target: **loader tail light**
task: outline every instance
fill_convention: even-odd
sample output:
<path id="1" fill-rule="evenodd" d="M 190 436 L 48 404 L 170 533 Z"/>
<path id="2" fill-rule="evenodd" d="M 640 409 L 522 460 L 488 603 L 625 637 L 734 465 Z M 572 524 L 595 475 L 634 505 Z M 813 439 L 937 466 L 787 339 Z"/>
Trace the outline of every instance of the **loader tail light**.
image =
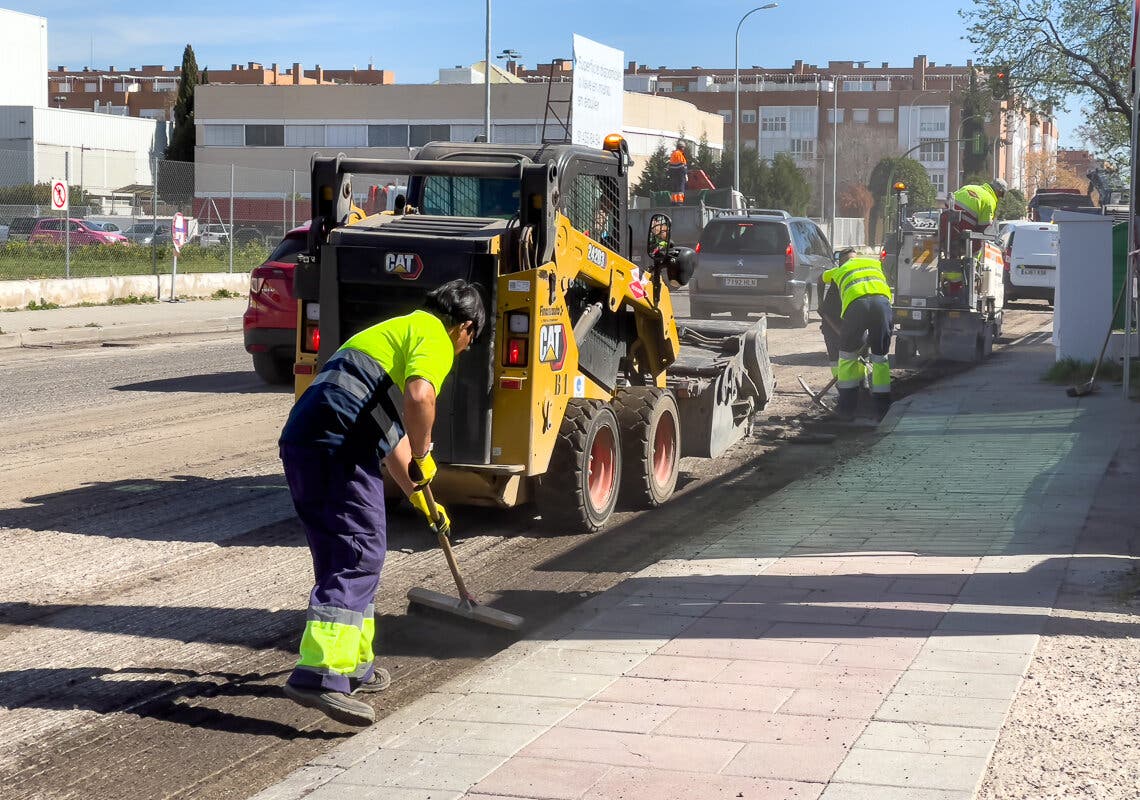
<path id="1" fill-rule="evenodd" d="M 505 361 L 505 366 L 512 367 L 525 367 L 527 364 L 527 339 L 523 338 L 516 338 L 512 337 L 507 339 L 506 346 Z"/>
<path id="2" fill-rule="evenodd" d="M 698 254 L 699 254 L 701 250 L 701 246 L 700 242 L 698 242 L 695 247 L 694 252 Z"/>
<path id="3" fill-rule="evenodd" d="M 311 352 L 319 352 L 320 346 L 320 332 L 319 327 L 314 326 L 306 330 L 307 344 Z"/>
<path id="4" fill-rule="evenodd" d="M 784 267 L 787 274 L 793 274 L 795 270 L 795 255 L 793 246 L 790 242 L 785 249 L 785 258 Z"/>
<path id="5" fill-rule="evenodd" d="M 302 322 L 300 347 L 303 352 L 318 353 L 320 348 L 320 308 L 319 303 L 305 302 L 302 306 L 303 317 Z"/>
<path id="6" fill-rule="evenodd" d="M 879 257 L 880 264 L 885 264 L 887 256 L 887 251 L 885 247 L 880 250 Z"/>

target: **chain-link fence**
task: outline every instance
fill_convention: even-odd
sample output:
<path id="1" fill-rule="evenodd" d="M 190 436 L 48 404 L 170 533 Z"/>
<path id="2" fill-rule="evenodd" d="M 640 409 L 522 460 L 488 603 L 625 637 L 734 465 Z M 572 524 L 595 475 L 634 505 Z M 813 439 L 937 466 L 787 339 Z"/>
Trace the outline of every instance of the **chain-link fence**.
<path id="1" fill-rule="evenodd" d="M 184 216 L 188 238 L 178 255 L 178 272 L 247 272 L 262 262 L 288 230 L 309 220 L 308 173 L 138 158 L 131 154 L 38 151 L 0 150 L 0 280 L 169 274 L 175 257 L 170 228 L 176 213 Z M 52 210 L 51 180 L 64 180 L 70 187 L 68 211 Z"/>

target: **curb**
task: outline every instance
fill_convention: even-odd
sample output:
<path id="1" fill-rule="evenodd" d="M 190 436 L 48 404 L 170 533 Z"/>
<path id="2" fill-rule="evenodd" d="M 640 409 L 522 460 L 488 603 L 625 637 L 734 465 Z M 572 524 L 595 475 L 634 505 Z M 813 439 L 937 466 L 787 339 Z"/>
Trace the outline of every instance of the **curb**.
<path id="1" fill-rule="evenodd" d="M 154 323 L 133 323 L 101 327 L 86 327 L 41 330 L 0 334 L 0 349 L 46 347 L 61 345 L 86 344 L 141 338 L 203 333 L 239 332 L 244 328 L 241 315 L 200 320 L 171 321 Z"/>

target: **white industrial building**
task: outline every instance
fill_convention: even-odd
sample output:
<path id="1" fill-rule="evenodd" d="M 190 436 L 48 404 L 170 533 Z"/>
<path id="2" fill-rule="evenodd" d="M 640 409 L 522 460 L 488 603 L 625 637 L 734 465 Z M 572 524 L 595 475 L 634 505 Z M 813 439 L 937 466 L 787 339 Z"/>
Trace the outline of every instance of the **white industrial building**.
<path id="1" fill-rule="evenodd" d="M 45 183 L 52 179 L 64 179 L 96 196 L 108 197 L 124 187 L 153 183 L 153 158 L 165 148 L 167 133 L 165 124 L 150 120 L 50 107 L 47 76 L 47 23 L 44 18 L 0 9 L 0 186 Z"/>

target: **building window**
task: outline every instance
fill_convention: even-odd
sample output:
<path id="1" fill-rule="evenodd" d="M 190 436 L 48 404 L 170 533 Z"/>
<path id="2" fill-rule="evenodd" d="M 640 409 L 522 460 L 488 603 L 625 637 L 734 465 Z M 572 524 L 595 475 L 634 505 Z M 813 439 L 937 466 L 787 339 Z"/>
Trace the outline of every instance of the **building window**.
<path id="1" fill-rule="evenodd" d="M 284 147 L 284 125 L 245 125 L 245 146 L 268 147 Z"/>
<path id="2" fill-rule="evenodd" d="M 204 145 L 222 147 L 242 147 L 245 143 L 244 126 L 239 124 L 226 125 L 222 124 L 208 124 L 204 126 Z"/>
<path id="3" fill-rule="evenodd" d="M 164 109 L 140 109 L 138 115 L 140 118 L 144 118 L 158 120 L 166 120 L 166 113 Z"/>
<path id="4" fill-rule="evenodd" d="M 868 92 L 877 90 L 876 82 L 873 80 L 844 80 L 842 84 L 842 90 L 850 92 Z"/>
<path id="5" fill-rule="evenodd" d="M 755 152 L 757 148 L 757 143 L 755 139 L 743 139 L 743 145 L 742 152 L 745 150 L 751 150 Z"/>
<path id="6" fill-rule="evenodd" d="M 287 125 L 285 129 L 285 145 L 291 147 L 325 147 L 325 129 L 323 125 Z"/>
<path id="7" fill-rule="evenodd" d="M 867 123 L 869 120 L 869 109 L 852 109 L 852 119 L 853 123 Z"/>
<path id="8" fill-rule="evenodd" d="M 945 134 L 947 127 L 948 108 L 921 108 L 919 114 L 919 134 Z"/>
<path id="9" fill-rule="evenodd" d="M 797 160 L 806 160 L 815 158 L 815 148 L 816 142 L 812 139 L 790 139 L 790 152 Z"/>
<path id="10" fill-rule="evenodd" d="M 755 124 L 757 119 L 756 111 L 741 111 L 741 124 Z"/>
<path id="11" fill-rule="evenodd" d="M 844 113 L 845 109 L 839 108 L 836 114 L 836 109 L 828 109 L 828 124 L 844 123 Z"/>
<path id="12" fill-rule="evenodd" d="M 945 175 L 942 173 L 933 173 L 929 175 L 933 187 L 938 195 L 943 195 L 945 192 Z"/>
<path id="13" fill-rule="evenodd" d="M 367 125 L 327 125 L 326 130 L 326 139 L 328 147 L 366 147 L 368 143 Z"/>
<path id="14" fill-rule="evenodd" d="M 922 142 L 918 152 L 918 160 L 923 163 L 941 163 L 945 162 L 945 149 L 946 143 L 941 140 L 930 140 Z"/>
<path id="15" fill-rule="evenodd" d="M 69 82 L 58 82 L 55 91 L 65 93 L 72 91 L 72 84 Z"/>
<path id="16" fill-rule="evenodd" d="M 84 91 L 90 93 L 94 93 L 98 91 L 98 84 L 95 82 L 86 82 L 84 86 Z"/>
<path id="17" fill-rule="evenodd" d="M 786 132 L 788 128 L 788 116 L 786 108 L 780 108 L 778 109 L 763 109 L 761 113 L 761 132 Z M 754 114 L 752 120 L 747 120 L 747 114 L 742 114 L 743 121 L 755 121 Z"/>
<path id="18" fill-rule="evenodd" d="M 733 120 L 733 110 L 720 110 L 717 112 L 724 119 L 725 123 L 731 124 Z"/>
<path id="19" fill-rule="evenodd" d="M 450 125 L 409 125 L 409 145 L 413 147 L 421 147 L 433 141 L 450 141 Z"/>
<path id="20" fill-rule="evenodd" d="M 877 110 L 877 121 L 880 123 L 893 123 L 895 118 L 895 110 L 892 108 L 881 108 Z"/>
<path id="21" fill-rule="evenodd" d="M 369 147 L 399 147 L 403 148 L 408 146 L 408 125 L 376 124 L 367 126 L 367 142 Z"/>

